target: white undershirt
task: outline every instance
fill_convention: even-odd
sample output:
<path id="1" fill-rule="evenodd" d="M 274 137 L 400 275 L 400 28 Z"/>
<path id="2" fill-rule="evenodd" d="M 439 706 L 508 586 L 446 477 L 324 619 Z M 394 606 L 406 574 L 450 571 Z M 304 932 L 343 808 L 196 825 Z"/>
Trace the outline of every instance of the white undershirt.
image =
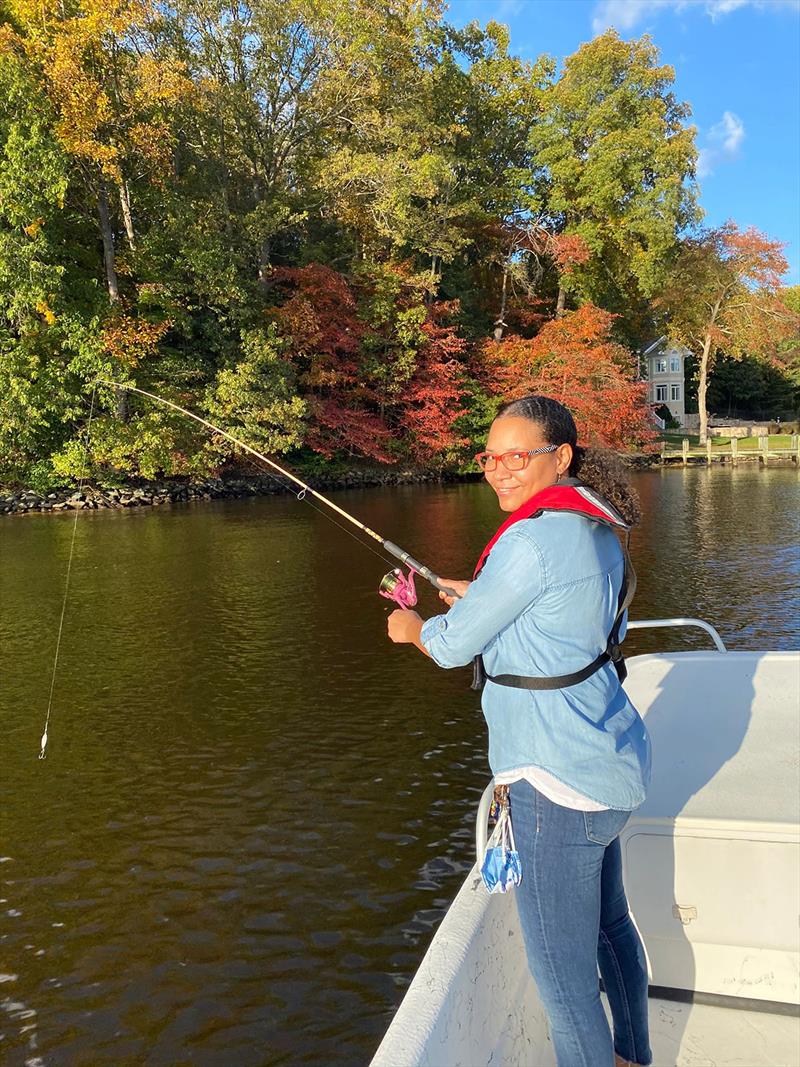
<path id="1" fill-rule="evenodd" d="M 542 769 L 531 765 L 513 769 L 494 776 L 495 785 L 508 785 L 523 779 L 527 781 L 553 803 L 575 810 L 592 812 L 607 810 L 608 806 L 596 802 L 573 789 Z"/>

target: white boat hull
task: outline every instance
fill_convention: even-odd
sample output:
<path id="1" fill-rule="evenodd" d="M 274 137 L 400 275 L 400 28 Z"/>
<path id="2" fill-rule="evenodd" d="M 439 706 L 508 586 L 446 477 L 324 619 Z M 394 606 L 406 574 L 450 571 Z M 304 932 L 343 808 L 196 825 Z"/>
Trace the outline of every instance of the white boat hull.
<path id="1" fill-rule="evenodd" d="M 800 864 L 798 722 L 800 707 L 800 653 L 680 653 L 633 658 L 626 688 L 645 717 L 653 739 L 654 775 L 648 801 L 632 818 L 621 836 L 625 881 L 631 909 L 644 940 L 651 969 L 651 1041 L 656 1065 L 716 1065 L 730 1067 L 796 1067 L 800 1062 L 800 1022 L 795 1011 L 800 989 Z M 474 867 L 439 929 L 370 1067 L 550 1067 L 556 1063 L 545 1014 L 528 969 L 514 894 L 489 896 Z"/>
<path id="2" fill-rule="evenodd" d="M 527 967 L 513 894 L 488 896 L 474 867 L 441 925 L 370 1067 L 555 1067 L 556 1062 L 545 1014 Z M 650 997 L 651 1042 L 655 1067 L 796 1067 L 800 1061 L 800 1022 L 796 1016 L 737 1008 L 685 1003 Z"/>

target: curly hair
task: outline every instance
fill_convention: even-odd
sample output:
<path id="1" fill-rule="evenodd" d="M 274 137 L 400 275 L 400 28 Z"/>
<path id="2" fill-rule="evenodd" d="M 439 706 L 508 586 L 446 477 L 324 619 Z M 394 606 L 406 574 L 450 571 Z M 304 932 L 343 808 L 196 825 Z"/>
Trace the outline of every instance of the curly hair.
<path id="1" fill-rule="evenodd" d="M 546 440 L 553 445 L 569 444 L 574 452 L 568 475 L 576 478 L 605 498 L 631 527 L 640 521 L 641 511 L 638 495 L 631 485 L 626 466 L 617 454 L 607 449 L 587 448 L 578 445 L 576 424 L 570 410 L 558 401 L 542 395 L 531 395 L 501 405 L 496 417 L 522 417 L 539 425 Z"/>

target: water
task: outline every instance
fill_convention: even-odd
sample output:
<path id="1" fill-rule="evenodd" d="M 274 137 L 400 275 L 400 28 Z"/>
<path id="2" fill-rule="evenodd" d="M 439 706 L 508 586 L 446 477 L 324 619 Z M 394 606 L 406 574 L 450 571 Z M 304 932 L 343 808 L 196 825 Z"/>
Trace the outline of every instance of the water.
<path id="1" fill-rule="evenodd" d="M 81 513 L 46 761 L 37 761 L 73 520 L 70 515 L 5 519 L 0 526 L 2 825 L 0 876 L 0 1060 L 15 1066 L 366 1064 L 471 861 L 474 809 L 487 779 L 484 724 L 466 671 L 446 672 L 384 637 L 386 604 L 373 593 L 388 566 L 310 508 L 287 497 L 126 512 Z M 692 469 L 638 474 L 646 517 L 632 544 L 639 581 L 634 617 L 697 615 L 715 623 L 732 648 L 787 649 L 800 644 L 797 474 L 792 469 Z M 340 492 L 337 501 L 451 577 L 465 576 L 500 517 L 486 487 L 472 485 Z M 703 633 L 633 633 L 628 652 L 707 645 Z M 425 587 L 422 614 L 435 612 L 434 594 Z"/>

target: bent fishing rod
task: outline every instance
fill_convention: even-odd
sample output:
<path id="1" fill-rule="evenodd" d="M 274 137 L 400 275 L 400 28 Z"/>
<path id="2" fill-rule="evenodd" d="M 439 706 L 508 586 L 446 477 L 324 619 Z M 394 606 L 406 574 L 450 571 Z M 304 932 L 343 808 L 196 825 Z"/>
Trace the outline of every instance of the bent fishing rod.
<path id="1" fill-rule="evenodd" d="M 407 575 L 398 567 L 383 576 L 379 586 L 379 594 L 394 601 L 404 610 L 416 606 L 417 600 L 413 577 L 418 574 L 438 590 L 450 596 L 456 596 L 454 591 L 442 585 L 438 575 L 397 545 L 371 529 L 341 507 L 288 470 L 228 432 L 193 412 L 163 397 L 138 387 L 105 379 L 98 378 L 97 382 L 123 391 L 136 393 L 172 409 L 202 425 L 273 468 L 302 489 L 296 495 L 298 500 L 304 500 L 308 494 L 316 498 L 381 545 L 384 550 L 407 566 L 409 570 Z M 356 538 L 361 545 L 365 544 Z"/>

